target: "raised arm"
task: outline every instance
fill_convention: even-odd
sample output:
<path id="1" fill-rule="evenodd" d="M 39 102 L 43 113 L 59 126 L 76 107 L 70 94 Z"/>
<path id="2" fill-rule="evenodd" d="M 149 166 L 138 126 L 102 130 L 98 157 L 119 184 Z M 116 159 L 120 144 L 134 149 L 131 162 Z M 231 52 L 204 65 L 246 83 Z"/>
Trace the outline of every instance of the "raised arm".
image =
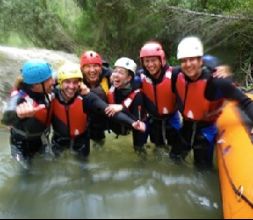
<path id="1" fill-rule="evenodd" d="M 214 78 L 207 89 L 206 97 L 211 100 L 216 100 L 220 98 L 223 98 L 237 102 L 239 107 L 245 112 L 252 122 L 253 122 L 253 101 L 229 79 L 218 79 Z"/>

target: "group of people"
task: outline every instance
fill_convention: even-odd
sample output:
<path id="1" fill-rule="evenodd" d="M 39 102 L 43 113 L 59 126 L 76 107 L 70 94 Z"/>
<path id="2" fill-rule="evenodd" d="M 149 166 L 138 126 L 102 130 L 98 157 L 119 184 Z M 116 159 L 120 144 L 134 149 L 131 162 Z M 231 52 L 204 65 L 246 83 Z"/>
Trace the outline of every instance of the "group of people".
<path id="1" fill-rule="evenodd" d="M 218 63 L 213 60 L 204 60 L 204 49 L 201 40 L 193 35 L 181 40 L 178 46 L 177 57 L 181 65 L 177 67 L 168 66 L 165 53 L 161 44 L 155 41 L 145 42 L 140 51 L 140 60 L 141 68 L 136 72 L 137 66 L 134 60 L 127 57 L 121 57 L 116 61 L 112 70 L 103 64 L 101 56 L 94 51 L 86 51 L 81 55 L 80 64 L 65 63 L 58 71 L 56 84 L 52 77 L 53 70 L 47 62 L 40 60 L 30 60 L 24 64 L 21 71 L 22 79 L 18 81 L 12 93 L 8 104 L 3 116 L 2 122 L 11 127 L 10 131 L 11 155 L 19 161 L 28 165 L 36 152 L 44 152 L 46 147 L 50 146 L 55 156 L 59 155 L 66 148 L 70 148 L 79 155 L 86 157 L 90 151 L 90 139 L 100 144 L 104 142 L 105 136 L 105 131 L 109 129 L 118 135 L 126 135 L 132 130 L 133 147 L 136 152 L 145 152 L 145 145 L 149 138 L 156 148 L 170 145 L 170 157 L 176 160 L 184 158 L 192 149 L 194 153 L 194 162 L 196 166 L 204 166 L 211 167 L 216 137 L 218 132 L 215 123 L 221 112 L 223 104 L 226 99 L 235 101 L 253 122 L 253 103 L 233 82 L 229 76 L 229 72 L 217 74 Z M 49 141 L 50 127 L 52 127 L 52 137 Z"/>
<path id="2" fill-rule="evenodd" d="M 104 114 L 105 108 L 109 105 L 100 98 L 83 83 L 83 75 L 78 64 L 66 63 L 60 68 L 57 74 L 57 85 L 52 77 L 53 71 L 50 65 L 45 60 L 30 60 L 25 62 L 21 70 L 22 78 L 18 80 L 3 115 L 2 122 L 10 127 L 10 133 L 11 155 L 25 168 L 29 168 L 33 157 L 37 153 L 44 153 L 49 145 L 56 157 L 66 148 L 70 148 L 80 156 L 85 157 L 89 155 L 90 147 L 89 124 L 91 123 L 89 117 L 91 113 Z M 145 124 L 138 120 L 134 120 L 122 112 L 114 113 L 110 118 L 129 127 L 145 132 Z M 53 135 L 49 135 L 51 126 Z"/>

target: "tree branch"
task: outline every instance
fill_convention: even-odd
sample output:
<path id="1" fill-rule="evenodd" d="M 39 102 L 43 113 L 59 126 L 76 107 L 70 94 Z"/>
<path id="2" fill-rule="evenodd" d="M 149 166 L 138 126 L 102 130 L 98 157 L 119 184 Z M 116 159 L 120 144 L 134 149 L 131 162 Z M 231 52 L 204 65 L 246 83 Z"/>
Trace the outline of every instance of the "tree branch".
<path id="1" fill-rule="evenodd" d="M 166 6 L 166 9 L 169 10 L 173 10 L 173 11 L 195 15 L 203 16 L 214 17 L 223 19 L 234 20 L 242 20 L 253 21 L 253 17 L 245 16 L 239 15 L 241 16 L 231 15 L 225 15 L 210 13 L 194 11 L 188 9 L 176 7 L 177 6 Z"/>

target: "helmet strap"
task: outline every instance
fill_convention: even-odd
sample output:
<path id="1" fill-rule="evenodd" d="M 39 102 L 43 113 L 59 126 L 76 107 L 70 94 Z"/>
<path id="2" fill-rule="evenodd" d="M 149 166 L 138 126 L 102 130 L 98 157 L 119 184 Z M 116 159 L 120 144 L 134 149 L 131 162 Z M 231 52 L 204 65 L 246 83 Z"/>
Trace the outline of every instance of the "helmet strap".
<path id="1" fill-rule="evenodd" d="M 43 93 L 46 99 L 46 104 L 45 102 L 47 108 L 48 107 L 49 107 L 51 101 L 50 100 L 48 93 L 46 92 L 44 82 L 41 82 L 42 87 L 43 91 Z"/>

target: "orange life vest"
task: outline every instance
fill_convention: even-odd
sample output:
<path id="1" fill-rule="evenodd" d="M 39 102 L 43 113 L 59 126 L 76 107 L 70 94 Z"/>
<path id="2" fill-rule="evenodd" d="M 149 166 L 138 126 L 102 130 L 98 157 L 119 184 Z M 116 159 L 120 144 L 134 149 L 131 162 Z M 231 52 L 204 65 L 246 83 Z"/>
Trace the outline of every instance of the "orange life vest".
<path id="1" fill-rule="evenodd" d="M 172 92 L 171 79 L 172 73 L 172 69 L 171 67 L 166 70 L 163 80 L 158 84 L 153 86 L 152 80 L 145 75 L 141 73 L 142 85 L 142 90 L 145 96 L 150 100 L 157 106 L 158 112 L 160 115 L 169 114 L 175 112 L 175 103 L 176 101 L 174 93 Z"/>
<path id="2" fill-rule="evenodd" d="M 208 80 L 209 79 L 200 79 L 194 82 L 187 82 L 184 75 L 181 71 L 178 75 L 176 83 L 176 87 L 178 95 L 180 100 L 183 105 L 182 109 L 180 109 L 181 112 L 185 118 L 198 121 L 215 121 L 220 113 L 220 110 L 223 103 L 223 100 L 214 101 L 210 101 L 205 98 L 205 92 Z"/>
<path id="3" fill-rule="evenodd" d="M 74 101 L 74 102 L 68 105 L 65 105 L 59 102 L 58 98 L 53 99 L 52 104 L 52 120 L 53 126 L 55 130 L 59 135 L 68 133 L 70 137 L 70 138 L 74 138 L 76 136 L 83 134 L 87 129 L 88 124 L 87 115 L 83 110 L 83 100 L 81 96 L 77 96 Z M 59 128 L 59 126 L 58 126 L 53 123 L 57 123 L 57 119 L 58 120 L 64 125 Z"/>

